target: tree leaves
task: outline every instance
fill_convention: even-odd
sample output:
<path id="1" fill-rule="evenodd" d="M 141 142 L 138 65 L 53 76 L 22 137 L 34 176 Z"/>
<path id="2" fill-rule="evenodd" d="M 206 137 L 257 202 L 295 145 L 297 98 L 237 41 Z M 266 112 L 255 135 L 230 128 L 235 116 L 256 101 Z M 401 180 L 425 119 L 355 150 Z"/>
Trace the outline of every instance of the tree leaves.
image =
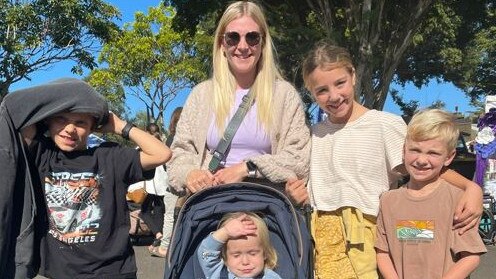
<path id="1" fill-rule="evenodd" d="M 400 84 L 411 82 L 418 87 L 425 85 L 431 78 L 453 83 L 473 97 L 474 103 L 480 95 L 494 93 L 496 86 L 494 81 L 495 61 L 495 4 L 490 0 L 459 1 L 411 0 L 392 1 L 378 0 L 346 0 L 330 1 L 326 0 L 286 1 L 258 1 L 265 9 L 278 54 L 280 65 L 286 77 L 302 90 L 300 66 L 305 53 L 311 48 L 314 42 L 324 38 L 349 49 L 354 59 L 358 79 L 356 86 L 357 98 L 369 108 L 382 109 L 389 92 L 390 84 L 394 81 Z M 217 20 L 229 1 L 199 0 L 168 0 L 176 8 L 178 13 L 174 21 L 179 30 L 194 30 L 206 20 Z"/>
<path id="2" fill-rule="evenodd" d="M 0 50 L 0 99 L 7 94 L 11 84 L 25 78 L 29 79 L 29 75 L 35 71 L 42 70 L 60 61 L 73 60 L 78 64 L 72 70 L 79 73 L 83 67 L 92 68 L 96 65 L 93 55 L 101 43 L 114 37 L 119 33 L 119 28 L 112 20 L 119 16 L 119 10 L 101 0 L 68 0 L 64 1 L 46 0 L 36 0 L 16 1 L 0 0 L 0 39 L 1 43 Z"/>
<path id="3" fill-rule="evenodd" d="M 107 66 L 91 72 L 90 82 L 101 86 L 107 83 L 113 83 L 112 88 L 124 88 L 127 95 L 132 95 L 141 101 L 145 106 L 149 117 L 148 121 L 163 124 L 163 114 L 166 108 L 180 91 L 191 87 L 197 82 L 206 78 L 208 71 L 205 65 L 201 50 L 206 48 L 204 44 L 211 44 L 211 40 L 200 32 L 192 36 L 187 32 L 176 32 L 171 28 L 173 20 L 176 14 L 173 8 L 161 5 L 149 8 L 148 13 L 139 12 L 135 13 L 135 21 L 125 25 L 122 34 L 116 39 L 104 45 L 100 54 L 98 62 Z M 113 89 L 114 93 L 106 91 L 110 94 L 121 94 Z"/>

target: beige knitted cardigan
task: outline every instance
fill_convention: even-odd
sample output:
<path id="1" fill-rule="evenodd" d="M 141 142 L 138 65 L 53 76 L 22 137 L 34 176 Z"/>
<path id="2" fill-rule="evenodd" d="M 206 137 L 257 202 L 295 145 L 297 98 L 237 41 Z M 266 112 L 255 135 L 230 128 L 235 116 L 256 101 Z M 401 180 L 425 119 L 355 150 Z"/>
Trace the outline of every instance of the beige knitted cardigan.
<path id="1" fill-rule="evenodd" d="M 248 159 L 257 165 L 260 177 L 264 177 L 275 183 L 284 182 L 290 178 L 295 177 L 307 180 L 309 169 L 310 146 L 310 134 L 301 100 L 295 88 L 286 81 L 276 81 L 273 102 L 274 111 L 273 116 L 274 124 L 269 132 L 271 143 L 272 154 L 259 155 Z M 207 80 L 194 87 L 186 102 L 176 129 L 174 140 L 171 146 L 172 158 L 167 164 L 167 170 L 169 178 L 169 185 L 180 193 L 184 191 L 186 179 L 189 172 L 195 169 L 207 169 L 212 156 L 206 146 L 206 141 L 208 129 L 213 117 L 212 103 L 213 98 L 212 81 Z"/>

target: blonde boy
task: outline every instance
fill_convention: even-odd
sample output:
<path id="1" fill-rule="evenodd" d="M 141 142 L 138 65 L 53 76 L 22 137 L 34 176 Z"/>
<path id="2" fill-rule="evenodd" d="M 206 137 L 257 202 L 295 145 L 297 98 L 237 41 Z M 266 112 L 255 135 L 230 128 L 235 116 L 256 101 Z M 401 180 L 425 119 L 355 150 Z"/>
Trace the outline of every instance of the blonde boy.
<path id="1" fill-rule="evenodd" d="M 450 164 L 456 154 L 456 146 L 459 132 L 455 125 L 451 114 L 438 109 L 432 109 L 417 113 L 412 119 L 407 128 L 407 133 L 403 153 L 404 165 L 410 176 L 409 182 L 399 189 L 387 192 L 382 195 L 380 201 L 380 210 L 377 222 L 377 239 L 375 247 L 377 252 L 377 263 L 380 271 L 384 278 L 466 278 L 479 265 L 479 256 L 486 251 L 475 227 L 460 235 L 457 229 L 453 229 L 452 222 L 456 205 L 463 194 L 462 190 L 452 186 L 440 177 L 441 171 Z"/>

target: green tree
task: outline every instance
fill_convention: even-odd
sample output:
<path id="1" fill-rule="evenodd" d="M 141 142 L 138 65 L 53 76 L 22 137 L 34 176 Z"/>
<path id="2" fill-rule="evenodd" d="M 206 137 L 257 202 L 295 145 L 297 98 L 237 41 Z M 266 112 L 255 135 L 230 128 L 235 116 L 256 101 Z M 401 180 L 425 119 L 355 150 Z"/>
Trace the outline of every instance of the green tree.
<path id="1" fill-rule="evenodd" d="M 211 44 L 211 38 L 199 32 L 192 37 L 186 32 L 176 32 L 172 30 L 171 25 L 176 12 L 170 7 L 159 5 L 148 10 L 148 15 L 141 12 L 135 13 L 135 21 L 125 25 L 122 34 L 115 40 L 104 45 L 99 57 L 99 62 L 107 66 L 90 72 L 90 83 L 98 87 L 106 87 L 109 94 L 113 91 L 115 93 L 114 98 L 119 99 L 125 98 L 127 94 L 131 95 L 139 99 L 145 106 L 149 117 L 148 121 L 163 124 L 163 114 L 165 109 L 181 90 L 189 88 L 196 82 L 206 78 L 207 70 L 205 61 L 199 53 L 206 45 Z M 114 90 L 118 88 L 124 88 L 126 93 Z"/>
<path id="2" fill-rule="evenodd" d="M 130 118 L 127 114 L 128 110 L 125 103 L 125 91 L 123 86 L 114 80 L 112 80 L 113 77 L 107 74 L 102 72 L 100 77 L 102 81 L 105 80 L 108 82 L 95 82 L 91 78 L 91 74 L 83 79 L 91 84 L 95 89 L 98 92 L 107 100 L 110 110 L 120 116 L 126 119 Z"/>
<path id="3" fill-rule="evenodd" d="M 136 112 L 132 120 L 135 125 L 141 129 L 146 130 L 147 125 L 149 124 L 149 120 L 146 118 L 148 117 L 146 112 L 144 111 L 139 111 L 137 112 Z M 164 127 L 159 125 L 161 129 L 162 133 L 164 129 Z"/>
<path id="4" fill-rule="evenodd" d="M 401 95 L 398 90 L 395 89 L 391 89 L 391 95 L 393 102 L 395 102 L 399 107 L 402 112 L 402 116 L 406 123 L 408 123 L 413 116 L 419 109 L 419 101 L 417 100 L 411 100 L 407 102 L 404 101 L 402 96 Z M 427 108 L 431 109 L 436 108 L 441 109 L 445 109 L 446 103 L 440 100 L 436 100 L 430 105 Z"/>
<path id="5" fill-rule="evenodd" d="M 446 105 L 445 102 L 444 102 L 440 100 L 437 100 L 434 102 L 429 106 L 427 107 L 430 109 L 445 109 Z"/>
<path id="6" fill-rule="evenodd" d="M 419 101 L 415 100 L 412 100 L 408 102 L 405 102 L 399 92 L 395 89 L 394 89 L 392 90 L 391 91 L 391 95 L 393 100 L 400 108 L 402 112 L 402 116 L 404 120 L 408 123 L 411 118 L 417 111 L 419 107 Z"/>
<path id="7" fill-rule="evenodd" d="M 69 60 L 77 62 L 71 71 L 81 74 L 83 67 L 92 68 L 96 65 L 93 54 L 99 48 L 101 43 L 110 39 L 118 33 L 119 27 L 111 21 L 120 15 L 117 9 L 101 0 L 0 0 L 0 101 L 9 91 L 9 87 L 14 83 L 25 78 L 29 79 L 30 74 L 36 71 L 46 69 L 51 65 L 60 61 Z"/>
<path id="8" fill-rule="evenodd" d="M 398 0 L 394 1 L 378 0 L 341 0 L 337 1 L 319 0 L 273 0 L 269 1 L 259 1 L 265 9 L 279 56 L 281 66 L 286 76 L 301 88 L 302 84 L 300 67 L 303 56 L 316 40 L 327 39 L 349 49 L 355 61 L 357 78 L 356 91 L 357 99 L 369 108 L 382 109 L 393 81 L 403 85 L 410 81 L 419 88 L 432 79 L 451 82 L 471 96 L 474 101 L 483 94 L 495 94 L 496 85 L 494 81 L 496 45 L 495 36 L 495 6 L 493 0 Z M 171 0 L 167 3 L 175 6 L 178 13 L 175 19 L 175 27 L 180 30 L 185 29 L 193 32 L 197 25 L 213 16 L 218 19 L 229 0 Z"/>

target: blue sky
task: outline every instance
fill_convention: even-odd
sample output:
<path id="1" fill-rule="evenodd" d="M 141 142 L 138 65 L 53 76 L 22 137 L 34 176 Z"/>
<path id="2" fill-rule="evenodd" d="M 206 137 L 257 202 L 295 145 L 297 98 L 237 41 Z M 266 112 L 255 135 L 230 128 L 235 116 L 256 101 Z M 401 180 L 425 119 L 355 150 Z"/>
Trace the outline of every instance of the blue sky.
<path id="1" fill-rule="evenodd" d="M 398 89 L 406 101 L 413 100 L 418 100 L 421 108 L 426 107 L 438 100 L 443 101 L 446 105 L 446 110 L 450 111 L 454 111 L 457 106 L 459 112 L 468 112 L 476 110 L 469 105 L 469 101 L 463 92 L 452 85 L 447 83 L 439 83 L 435 81 L 431 81 L 428 85 L 419 89 L 412 85 L 408 85 L 404 88 L 392 85 L 394 88 Z M 72 77 L 81 78 L 81 76 L 73 75 L 70 70 L 73 64 L 69 62 L 60 62 L 43 71 L 39 71 L 30 75 L 31 81 L 23 80 L 12 85 L 10 92 L 18 89 L 38 85 L 62 77 Z M 134 13 L 137 11 L 147 11 L 148 7 L 159 5 L 159 0 L 134 0 L 129 1 L 115 0 L 109 0 L 108 2 L 120 9 L 121 13 L 121 20 L 117 23 L 123 24 L 134 20 Z M 186 90 L 179 94 L 166 110 L 164 117 L 167 125 L 173 110 L 178 106 L 182 106 L 190 90 Z M 401 114 L 400 108 L 392 102 L 389 96 L 385 105 L 384 110 L 397 114 Z M 134 111 L 144 110 L 144 106 L 137 100 L 130 98 L 127 104 Z"/>

